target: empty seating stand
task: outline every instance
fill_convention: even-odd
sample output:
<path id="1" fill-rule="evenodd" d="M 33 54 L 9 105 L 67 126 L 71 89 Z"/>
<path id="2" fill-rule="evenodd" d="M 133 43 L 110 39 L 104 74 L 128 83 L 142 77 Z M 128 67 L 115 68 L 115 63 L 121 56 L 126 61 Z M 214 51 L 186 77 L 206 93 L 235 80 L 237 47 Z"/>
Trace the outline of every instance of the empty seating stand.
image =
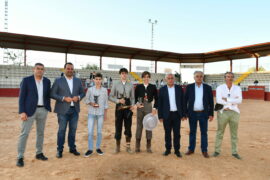
<path id="1" fill-rule="evenodd" d="M 4 65 L 0 65 L 0 88 L 19 88 L 22 78 L 33 74 L 33 67 L 31 66 L 23 67 L 25 66 Z M 75 73 L 79 73 L 79 77 L 82 79 L 87 79 L 90 77 L 90 73 L 95 71 L 96 73 L 100 71 L 103 75 L 103 77 L 107 77 L 109 81 L 110 76 L 114 80 L 112 81 L 119 80 L 120 78 L 118 72 L 119 71 L 95 70 L 79 69 L 75 69 Z M 44 76 L 48 78 L 53 82 L 54 82 L 55 78 L 59 77 L 62 73 L 61 68 L 46 67 L 46 70 Z M 165 78 L 165 74 L 161 74 L 161 73 L 156 74 L 152 73 L 151 83 L 155 84 L 156 80 L 160 80 Z M 136 80 L 130 75 L 129 76 L 129 80 L 133 82 Z M 136 73 L 140 76 L 140 78 L 142 73 Z"/>

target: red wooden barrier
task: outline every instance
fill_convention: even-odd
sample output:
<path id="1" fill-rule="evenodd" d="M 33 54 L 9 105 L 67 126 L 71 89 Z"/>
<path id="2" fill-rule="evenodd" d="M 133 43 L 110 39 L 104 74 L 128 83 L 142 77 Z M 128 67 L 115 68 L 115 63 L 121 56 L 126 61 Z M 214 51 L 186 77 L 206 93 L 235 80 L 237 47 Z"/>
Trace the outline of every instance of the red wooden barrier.
<path id="1" fill-rule="evenodd" d="M 255 89 L 253 88 L 249 88 L 249 91 L 242 91 L 243 99 L 259 99 L 267 101 L 270 101 L 270 92 L 264 92 L 264 88 L 265 87 L 261 86 L 249 86 L 251 87 L 255 87 Z M 0 88 L 0 97 L 18 97 L 19 95 L 19 88 Z M 214 97 L 216 95 L 216 91 L 214 90 L 213 89 L 213 93 Z M 110 89 L 108 89 L 108 94 L 110 93 Z M 185 91 L 185 88 L 182 89 Z M 261 88 L 262 87 L 263 87 L 263 89 Z"/>
<path id="2" fill-rule="evenodd" d="M 263 86 L 249 86 L 248 89 L 248 97 L 246 98 L 251 99 L 257 99 L 264 100 L 265 98 L 265 87 Z"/>
<path id="3" fill-rule="evenodd" d="M 0 97 L 18 97 L 19 95 L 19 90 L 21 89 L 17 88 L 0 88 Z"/>

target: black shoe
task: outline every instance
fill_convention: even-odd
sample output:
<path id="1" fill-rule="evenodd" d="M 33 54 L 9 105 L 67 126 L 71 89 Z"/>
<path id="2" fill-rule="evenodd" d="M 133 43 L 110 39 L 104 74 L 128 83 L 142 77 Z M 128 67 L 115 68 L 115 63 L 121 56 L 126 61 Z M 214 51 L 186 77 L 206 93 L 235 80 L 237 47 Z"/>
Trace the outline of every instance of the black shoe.
<path id="1" fill-rule="evenodd" d="M 80 154 L 75 148 L 74 150 L 70 150 L 70 153 L 74 154 L 75 156 L 79 156 Z"/>
<path id="2" fill-rule="evenodd" d="M 62 156 L 62 151 L 57 151 L 56 157 L 58 158 L 62 158 L 63 154 Z"/>
<path id="3" fill-rule="evenodd" d="M 237 159 L 241 160 L 242 159 L 239 154 L 233 154 L 231 155 Z"/>
<path id="4" fill-rule="evenodd" d="M 212 156 L 215 157 L 219 156 L 221 154 L 217 152 L 214 152 Z"/>
<path id="5" fill-rule="evenodd" d="M 175 155 L 180 158 L 182 157 L 182 156 L 180 152 L 181 151 L 175 151 Z"/>
<path id="6" fill-rule="evenodd" d="M 15 164 L 19 167 L 23 167 L 24 166 L 24 162 L 23 158 L 19 158 L 18 160 L 17 158 L 17 163 Z"/>
<path id="7" fill-rule="evenodd" d="M 84 157 L 88 157 L 92 155 L 93 153 L 93 151 L 91 150 L 89 150 L 85 153 Z"/>
<path id="8" fill-rule="evenodd" d="M 165 156 L 167 156 L 172 153 L 171 152 L 170 150 L 166 150 L 163 154 Z"/>
<path id="9" fill-rule="evenodd" d="M 97 155 L 103 155 L 104 153 L 100 150 L 102 149 L 98 149 L 95 151 L 99 154 Z"/>
<path id="10" fill-rule="evenodd" d="M 36 155 L 36 159 L 45 161 L 49 159 L 43 155 L 45 154 L 41 153 Z"/>

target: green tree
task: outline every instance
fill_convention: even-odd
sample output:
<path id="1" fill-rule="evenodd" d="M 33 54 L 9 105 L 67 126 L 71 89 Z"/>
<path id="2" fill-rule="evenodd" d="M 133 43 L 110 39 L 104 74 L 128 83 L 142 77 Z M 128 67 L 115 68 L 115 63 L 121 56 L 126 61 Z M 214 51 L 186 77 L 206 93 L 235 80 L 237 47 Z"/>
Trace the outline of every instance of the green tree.
<path id="1" fill-rule="evenodd" d="M 15 65 L 19 65 L 19 66 L 23 64 L 21 60 L 22 58 L 22 52 L 15 52 L 10 50 L 7 52 L 8 60 L 11 60 L 14 66 Z"/>
<path id="2" fill-rule="evenodd" d="M 248 71 L 253 72 L 257 71 L 256 70 L 256 67 L 252 67 L 248 69 Z M 267 70 L 263 67 L 261 65 L 258 69 L 258 71 L 265 71 Z"/>
<path id="3" fill-rule="evenodd" d="M 98 70 L 99 69 L 97 65 L 93 64 L 88 64 L 84 67 L 82 67 L 82 69 L 93 70 Z"/>

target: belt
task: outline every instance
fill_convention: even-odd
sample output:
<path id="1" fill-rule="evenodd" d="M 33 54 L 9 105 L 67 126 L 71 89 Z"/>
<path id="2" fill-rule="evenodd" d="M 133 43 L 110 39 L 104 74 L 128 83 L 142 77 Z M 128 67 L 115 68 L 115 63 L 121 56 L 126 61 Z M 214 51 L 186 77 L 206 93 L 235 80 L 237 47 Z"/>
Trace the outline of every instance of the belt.
<path id="1" fill-rule="evenodd" d="M 75 108 L 75 106 L 70 106 L 70 108 Z"/>
<path id="2" fill-rule="evenodd" d="M 199 111 L 193 111 L 197 113 L 204 112 L 203 110 Z"/>
<path id="3" fill-rule="evenodd" d="M 170 113 L 176 113 L 178 111 L 170 111 Z"/>
<path id="4" fill-rule="evenodd" d="M 37 108 L 43 108 L 45 106 L 41 105 L 37 105 Z"/>

